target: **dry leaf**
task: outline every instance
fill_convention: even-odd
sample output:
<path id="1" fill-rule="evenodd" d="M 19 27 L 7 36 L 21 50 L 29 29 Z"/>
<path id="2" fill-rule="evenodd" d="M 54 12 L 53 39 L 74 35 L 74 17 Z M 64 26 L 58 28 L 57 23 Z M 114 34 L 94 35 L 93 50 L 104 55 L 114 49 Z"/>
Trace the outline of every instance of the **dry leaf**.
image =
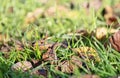
<path id="1" fill-rule="evenodd" d="M 26 71 L 32 68 L 32 64 L 28 61 L 20 61 L 22 62 L 18 62 L 12 65 L 11 69 L 14 70 L 19 70 Z"/>
<path id="2" fill-rule="evenodd" d="M 100 61 L 100 59 L 97 52 L 91 47 L 82 47 L 78 48 L 73 48 L 72 50 L 78 54 L 79 54 L 79 55 L 82 59 L 89 60 L 94 60 L 98 62 Z"/>
<path id="3" fill-rule="evenodd" d="M 53 46 L 49 48 L 47 52 L 43 54 L 42 59 L 45 61 L 49 61 L 47 60 L 52 61 L 53 61 L 57 60 L 57 56 L 55 50 L 58 45 L 59 47 L 59 44 L 57 43 L 53 44 L 55 45 L 51 45 Z"/>
<path id="4" fill-rule="evenodd" d="M 34 71 L 30 74 L 38 75 L 42 76 L 41 75 L 45 77 L 46 78 L 48 78 L 47 75 L 48 77 L 48 73 L 47 70 L 43 69 L 39 69 L 39 70 Z"/>
<path id="5" fill-rule="evenodd" d="M 104 13 L 103 14 L 107 24 L 110 26 L 115 27 L 115 28 L 118 27 L 118 23 L 119 25 L 116 15 L 114 13 L 113 8 L 110 6 L 106 6 L 104 10 Z"/>
<path id="6" fill-rule="evenodd" d="M 65 6 L 59 5 L 58 6 L 54 6 L 47 9 L 44 14 L 45 14 L 46 17 L 55 17 L 56 15 L 60 17 L 63 17 L 64 14 L 68 14 L 68 10 L 69 11 Z"/>
<path id="7" fill-rule="evenodd" d="M 79 67 L 82 67 L 82 63 L 79 57 L 77 56 L 72 56 L 71 58 L 71 62 Z"/>
<path id="8" fill-rule="evenodd" d="M 5 52 L 9 52 L 11 50 L 11 46 L 8 45 L 8 43 L 3 43 L 1 47 L 0 46 L 0 51 Z"/>
<path id="9" fill-rule="evenodd" d="M 23 43 L 17 40 L 15 40 L 14 44 L 15 42 L 15 49 L 19 51 L 22 51 L 24 49 L 24 45 L 22 44 Z"/>
<path id="10" fill-rule="evenodd" d="M 90 13 L 90 9 L 94 9 L 96 12 L 101 8 L 102 4 L 102 0 L 91 0 L 93 1 L 87 2 L 87 1 L 82 4 L 82 7 L 85 8 L 86 12 L 86 14 L 89 14 Z"/>
<path id="11" fill-rule="evenodd" d="M 42 44 L 40 45 L 34 45 L 34 47 L 38 46 L 40 50 L 47 50 L 50 46 L 51 48 L 53 44 Z"/>
<path id="12" fill-rule="evenodd" d="M 25 24 L 29 24 L 32 23 L 38 19 L 36 18 L 38 18 L 42 15 L 44 10 L 42 9 L 44 8 L 38 8 L 32 12 L 29 12 L 26 17 L 25 20 Z"/>
<path id="13" fill-rule="evenodd" d="M 57 70 L 59 70 L 65 73 L 73 73 L 74 67 L 74 66 L 71 62 L 66 60 L 67 61 L 64 61 L 58 64 L 60 65 L 57 66 Z"/>
<path id="14" fill-rule="evenodd" d="M 41 64 L 40 60 L 31 59 L 31 62 L 34 68 L 37 66 L 39 66 Z"/>
<path id="15" fill-rule="evenodd" d="M 120 30 L 114 34 L 110 39 L 110 42 L 112 46 L 115 50 L 120 51 Z"/>

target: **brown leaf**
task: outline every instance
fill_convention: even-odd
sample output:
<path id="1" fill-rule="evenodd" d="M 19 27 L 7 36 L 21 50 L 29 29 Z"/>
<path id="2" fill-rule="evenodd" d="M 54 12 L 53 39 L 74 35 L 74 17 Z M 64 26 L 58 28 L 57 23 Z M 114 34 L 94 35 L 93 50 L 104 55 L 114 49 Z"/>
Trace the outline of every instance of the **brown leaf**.
<path id="1" fill-rule="evenodd" d="M 120 30 L 114 34 L 110 39 L 110 42 L 113 48 L 118 51 L 120 52 Z"/>
<path id="2" fill-rule="evenodd" d="M 84 9 L 85 7 L 86 13 L 87 14 L 91 13 L 90 12 L 90 9 L 94 9 L 96 12 L 101 8 L 102 4 L 102 0 L 93 0 L 89 2 L 84 2 L 82 5 Z"/>
<path id="3" fill-rule="evenodd" d="M 48 77 L 48 73 L 47 70 L 43 69 L 39 69 L 39 70 L 34 71 L 30 74 L 38 75 L 42 76 L 41 75 L 45 77 L 46 78 L 48 78 L 47 75 Z"/>
<path id="4" fill-rule="evenodd" d="M 32 23 L 38 19 L 36 18 L 39 18 L 43 13 L 43 8 L 38 8 L 32 12 L 29 12 L 26 17 L 25 20 L 25 24 L 29 24 Z"/>
<path id="5" fill-rule="evenodd" d="M 104 10 L 104 14 L 103 14 L 107 24 L 108 25 L 116 28 L 116 26 L 117 28 L 119 24 L 116 16 L 114 13 L 113 8 L 110 6 L 106 6 Z"/>
<path id="6" fill-rule="evenodd" d="M 82 63 L 79 57 L 77 56 L 72 56 L 71 58 L 71 62 L 79 67 L 82 67 Z"/>
<path id="7" fill-rule="evenodd" d="M 15 40 L 15 49 L 18 51 L 22 51 L 24 49 L 24 45 L 22 44 L 23 43 L 17 40 Z"/>
<path id="8" fill-rule="evenodd" d="M 117 28 L 119 23 L 118 22 L 117 18 L 116 17 L 116 16 L 108 14 L 107 14 L 103 17 L 105 17 L 106 21 L 107 24 L 115 28 Z"/>
<path id="9" fill-rule="evenodd" d="M 65 73 L 73 73 L 74 70 L 74 66 L 71 62 L 66 60 L 66 61 L 61 62 L 57 67 L 57 70 L 59 70 Z"/>
<path id="10" fill-rule="evenodd" d="M 63 15 L 68 13 L 69 10 L 64 6 L 63 5 L 59 5 L 55 7 L 55 6 L 50 7 L 46 10 L 44 14 L 45 14 L 46 17 L 55 17 L 56 15 L 62 17 Z M 57 14 L 58 14 L 59 15 L 57 15 Z"/>
<path id="11" fill-rule="evenodd" d="M 50 46 L 51 48 L 53 44 L 42 44 L 40 45 L 34 45 L 34 47 L 38 46 L 40 50 L 47 50 Z"/>
<path id="12" fill-rule="evenodd" d="M 12 65 L 11 69 L 15 71 L 15 70 L 19 70 L 26 71 L 32 68 L 32 64 L 28 61 L 20 61 L 22 62 L 17 62 L 17 63 Z"/>
<path id="13" fill-rule="evenodd" d="M 39 65 L 41 64 L 40 60 L 32 59 L 31 58 L 31 62 L 34 68 Z"/>
<path id="14" fill-rule="evenodd" d="M 5 52 L 9 52 L 11 50 L 11 46 L 8 45 L 8 43 L 3 43 L 0 48 L 0 51 Z"/>
<path id="15" fill-rule="evenodd" d="M 53 61 L 57 60 L 57 56 L 55 50 L 58 45 L 59 47 L 59 44 L 57 43 L 53 44 L 55 45 L 51 45 L 53 46 L 49 48 L 47 52 L 43 54 L 42 59 L 45 61 L 49 61 L 47 60 L 52 61 Z"/>
<path id="16" fill-rule="evenodd" d="M 79 54 L 79 55 L 82 59 L 89 60 L 94 60 L 98 62 L 100 61 L 100 59 L 97 52 L 91 47 L 82 47 L 78 48 L 73 48 L 72 50 L 78 54 Z"/>

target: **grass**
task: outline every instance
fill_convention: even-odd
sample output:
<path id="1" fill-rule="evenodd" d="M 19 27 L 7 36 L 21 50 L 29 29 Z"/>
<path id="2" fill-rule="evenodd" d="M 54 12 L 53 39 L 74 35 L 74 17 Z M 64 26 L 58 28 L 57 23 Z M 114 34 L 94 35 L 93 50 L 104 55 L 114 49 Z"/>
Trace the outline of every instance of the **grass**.
<path id="1" fill-rule="evenodd" d="M 85 1 L 81 0 L 76 0 L 76 3 L 75 10 L 73 10 L 73 14 L 75 12 L 75 16 L 66 16 L 63 15 L 59 16 L 59 15 L 55 18 L 50 17 L 44 18 L 38 18 L 36 22 L 33 23 L 28 26 L 24 27 L 24 20 L 28 12 L 31 12 L 40 7 L 46 8 L 52 5 L 52 6 L 56 6 L 56 2 L 54 0 L 48 1 L 50 2 L 45 5 L 44 5 L 38 2 L 38 0 L 0 0 L 0 31 L 2 35 L 6 34 L 7 37 L 5 41 L 7 41 L 11 38 L 14 38 L 23 42 L 27 42 L 36 41 L 42 39 L 45 35 L 46 33 L 50 35 L 51 37 L 50 41 L 53 42 L 62 42 L 63 40 L 63 35 L 67 33 L 68 32 L 74 32 L 78 29 L 85 29 L 90 32 L 94 30 L 96 27 L 101 26 L 106 26 L 104 19 L 101 15 L 102 7 L 96 14 L 91 8 L 90 13 L 89 17 L 85 14 L 85 10 L 79 5 L 77 4 L 80 4 Z M 91 36 L 91 37 L 84 38 L 86 37 L 80 37 L 80 39 L 76 42 L 72 41 L 72 46 L 70 47 L 88 46 L 93 47 L 98 53 L 100 57 L 101 61 L 96 63 L 92 61 L 87 61 L 83 60 L 83 61 L 88 68 L 84 67 L 80 69 L 75 69 L 74 73 L 75 77 L 78 77 L 84 74 L 94 74 L 98 75 L 102 78 L 106 78 L 120 74 L 120 53 L 119 53 L 109 46 L 106 49 L 103 44 L 104 43 L 108 41 L 108 40 L 102 42 Z M 31 76 L 29 73 L 17 72 L 11 70 L 11 65 L 12 65 L 17 61 L 29 60 L 32 58 L 34 58 L 30 56 L 33 55 L 35 59 L 37 59 L 41 60 L 41 56 L 43 52 L 38 49 L 34 51 L 27 47 L 26 47 L 24 51 L 17 51 L 13 49 L 11 52 L 7 52 L 9 53 L 9 58 L 6 58 L 2 55 L 5 53 L 1 52 L 0 53 L 0 78 L 41 78 L 41 76 Z M 36 70 L 39 69 L 43 67 L 44 67 L 49 70 L 48 75 L 49 78 L 54 78 L 54 76 L 59 76 L 63 78 L 67 78 L 71 76 L 71 75 L 58 71 L 54 70 L 54 65 L 48 65 L 46 64 L 50 62 L 46 62 L 42 64 L 44 65 L 40 65 L 36 68 L 32 70 Z M 60 59 L 60 61 L 71 58 L 69 57 L 75 53 L 73 52 L 67 48 L 68 49 L 64 49 L 60 47 L 58 47 L 56 51 L 57 55 Z M 106 5 L 111 5 L 115 4 L 120 0 L 104 0 L 103 3 L 103 7 Z M 71 1 L 70 0 L 61 0 L 59 4 L 69 5 L 67 3 Z M 12 6 L 13 8 L 14 6 L 14 11 L 15 12 L 11 13 L 8 12 L 8 8 Z M 75 39 L 74 35 L 72 39 Z M 68 39 L 68 43 L 71 44 L 69 41 Z"/>

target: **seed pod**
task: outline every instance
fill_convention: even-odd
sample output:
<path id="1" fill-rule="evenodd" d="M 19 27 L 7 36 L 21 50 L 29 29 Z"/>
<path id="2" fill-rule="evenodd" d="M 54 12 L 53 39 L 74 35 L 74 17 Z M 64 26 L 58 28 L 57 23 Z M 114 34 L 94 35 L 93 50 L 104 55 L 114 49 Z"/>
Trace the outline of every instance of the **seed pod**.
<path id="1" fill-rule="evenodd" d="M 110 42 L 112 46 L 115 50 L 120 51 L 120 30 L 114 34 L 110 39 Z"/>

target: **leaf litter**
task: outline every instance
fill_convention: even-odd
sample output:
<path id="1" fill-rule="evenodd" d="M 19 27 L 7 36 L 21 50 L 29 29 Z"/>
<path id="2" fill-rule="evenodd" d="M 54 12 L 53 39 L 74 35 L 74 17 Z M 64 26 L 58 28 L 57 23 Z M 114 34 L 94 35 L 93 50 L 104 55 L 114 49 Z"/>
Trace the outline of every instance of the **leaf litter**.
<path id="1" fill-rule="evenodd" d="M 70 48 L 67 47 L 69 46 L 65 40 L 63 39 L 61 43 L 58 42 L 48 43 L 46 39 L 48 38 L 44 38 L 42 39 L 37 41 L 31 44 L 29 44 L 29 47 L 33 52 L 37 46 L 42 54 L 41 59 L 34 60 L 33 58 L 31 61 L 23 61 L 19 62 L 19 61 L 11 66 L 11 69 L 14 71 L 19 70 L 19 69 L 25 72 L 29 70 L 33 69 L 37 67 L 45 62 L 50 62 L 49 66 L 50 65 L 56 65 L 55 68 L 55 70 L 65 73 L 69 74 L 74 72 L 75 68 L 76 67 L 81 68 L 85 66 L 83 66 L 83 62 L 82 60 L 92 61 L 96 62 L 100 62 L 101 61 L 98 53 L 94 48 L 86 46 L 76 48 L 72 48 L 71 46 L 73 46 L 70 44 Z M 103 16 L 105 20 L 107 26 L 105 27 L 101 27 L 103 26 L 98 27 L 90 33 L 87 32 L 87 30 L 79 30 L 74 33 L 69 33 L 66 35 L 70 37 L 70 40 L 67 41 L 69 41 L 71 40 L 73 36 L 79 38 L 83 36 L 87 37 L 88 35 L 96 37 L 97 40 L 105 39 L 108 33 L 110 34 L 110 38 L 109 39 L 110 43 L 112 46 L 116 51 L 120 51 L 119 42 L 120 42 L 119 39 L 120 32 L 117 28 L 119 27 L 118 17 L 120 17 L 119 12 L 120 4 L 118 4 L 112 7 L 110 6 L 106 6 L 103 11 Z M 62 5 L 60 5 L 56 7 L 49 7 L 48 9 L 38 8 L 33 11 L 34 12 L 29 12 L 26 16 L 24 23 L 25 24 L 27 24 L 34 23 L 37 19 L 42 17 L 43 16 L 45 17 L 43 18 L 50 17 L 55 17 L 57 11 L 60 12 L 62 11 L 62 13 L 58 14 L 60 18 L 64 17 L 64 15 L 68 14 L 72 11 L 70 9 Z M 13 48 L 14 49 L 18 51 L 23 51 L 24 53 L 25 47 L 28 47 L 20 41 L 18 40 L 13 39 L 13 40 L 5 42 L 4 41 L 6 38 L 6 36 L 2 34 L 0 36 L 0 41 L 3 42 L 0 47 L 0 51 L 4 53 L 4 57 L 10 58 L 8 56 L 10 55 L 6 54 L 6 52 L 10 52 Z M 64 60 L 60 61 L 59 57 L 57 55 L 56 48 L 59 47 L 63 47 L 63 49 L 65 49 L 67 48 L 74 53 L 71 55 L 69 60 Z M 94 0 L 91 2 L 84 3 L 83 7 L 85 8 L 87 13 L 89 13 L 89 9 L 93 7 L 95 11 L 99 10 L 102 4 L 102 0 Z M 35 71 L 31 74 L 42 75 L 47 78 L 48 72 L 48 70 L 43 68 L 42 68 Z M 82 76 L 82 78 L 100 78 L 96 75 L 87 75 L 89 74 Z M 8 12 L 13 13 L 14 11 L 14 6 L 13 8 L 12 6 L 8 8 Z M 110 28 L 109 30 L 107 27 L 108 25 Z M 8 43 L 11 42 L 12 44 L 12 45 Z M 98 6 L 93 6 L 93 5 L 97 5 Z M 94 35 L 91 34 L 94 32 Z M 73 6 L 75 5 L 73 4 L 72 4 Z M 42 2 L 45 3 L 47 2 Z M 32 46 L 32 50 L 31 48 Z"/>

